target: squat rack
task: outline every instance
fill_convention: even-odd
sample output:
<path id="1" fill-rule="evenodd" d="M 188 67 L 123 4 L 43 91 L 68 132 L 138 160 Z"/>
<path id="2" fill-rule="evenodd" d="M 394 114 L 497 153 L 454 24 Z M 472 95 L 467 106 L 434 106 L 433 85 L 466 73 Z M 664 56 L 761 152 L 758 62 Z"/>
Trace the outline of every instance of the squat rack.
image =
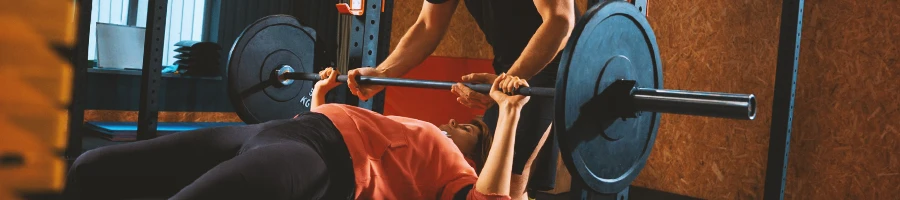
<path id="1" fill-rule="evenodd" d="M 783 0 L 782 8 L 771 126 L 764 191 L 764 199 L 783 199 L 786 178 L 796 84 L 799 58 L 804 0 Z M 141 86 L 138 119 L 138 140 L 156 138 L 159 107 L 157 103 L 161 76 L 162 61 L 168 0 L 149 0 L 148 6 L 143 68 L 141 75 Z M 389 52 L 393 0 L 373 0 L 367 2 L 365 15 L 349 17 L 351 30 L 341 30 L 349 32 L 349 43 L 362 43 L 362 45 L 349 47 L 349 58 L 348 68 L 358 68 L 364 66 L 375 66 L 386 58 Z M 77 43 L 70 59 L 74 65 L 72 100 L 69 110 L 69 137 L 65 157 L 71 161 L 78 157 L 82 151 L 82 138 L 84 130 L 85 88 L 89 63 L 87 58 L 92 0 L 76 0 L 80 11 L 78 26 Z M 358 102 L 358 106 L 383 113 L 384 92 L 369 101 L 360 101 L 346 91 L 339 91 L 337 101 L 346 102 Z M 312 20 L 317 26 L 312 26 L 321 33 L 335 33 L 340 29 L 336 19 L 325 16 L 326 20 Z M 336 44 L 327 43 L 318 51 L 331 56 L 339 48 Z M 309 10 L 334 10 L 333 5 L 328 4 L 308 3 L 319 6 L 310 6 Z M 336 59 L 329 56 L 317 57 L 317 63 L 335 63 Z M 297 9 L 294 14 L 299 17 L 317 18 Z M 207 0 L 207 6 L 230 1 L 218 0 Z M 221 29 L 217 23 L 204 26 L 210 29 Z M 220 16 L 219 11 L 213 10 L 208 16 Z M 646 5 L 646 0 L 637 0 L 637 3 Z M 590 7 L 599 0 L 589 0 Z"/>

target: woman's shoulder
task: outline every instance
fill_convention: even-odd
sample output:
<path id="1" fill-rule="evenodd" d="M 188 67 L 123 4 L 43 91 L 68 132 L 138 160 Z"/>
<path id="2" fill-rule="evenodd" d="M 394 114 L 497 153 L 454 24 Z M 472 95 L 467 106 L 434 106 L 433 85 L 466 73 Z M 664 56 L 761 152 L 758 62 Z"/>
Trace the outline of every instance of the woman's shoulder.
<path id="1" fill-rule="evenodd" d="M 360 109 L 364 110 L 364 109 L 354 106 L 345 104 L 335 103 L 327 103 L 318 106 L 312 109 L 311 110 L 311 111 L 324 110 L 331 110 L 338 109 L 343 110 L 347 109 L 354 110 Z"/>

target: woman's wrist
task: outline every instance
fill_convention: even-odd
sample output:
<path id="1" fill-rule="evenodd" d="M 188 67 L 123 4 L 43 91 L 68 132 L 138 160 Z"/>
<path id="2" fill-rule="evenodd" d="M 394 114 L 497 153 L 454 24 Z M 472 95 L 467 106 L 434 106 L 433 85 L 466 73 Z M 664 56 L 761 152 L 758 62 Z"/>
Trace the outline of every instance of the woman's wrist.
<path id="1" fill-rule="evenodd" d="M 323 95 L 330 91 L 332 89 L 330 88 L 323 88 L 323 86 L 317 85 L 315 85 L 312 92 L 312 96 L 316 96 Z"/>
<path id="2" fill-rule="evenodd" d="M 517 111 L 521 110 L 524 105 L 524 103 L 512 102 L 505 101 L 503 102 L 497 102 L 498 105 L 502 112 L 503 111 Z"/>
<path id="3" fill-rule="evenodd" d="M 518 114 L 522 109 L 522 105 L 514 104 L 516 103 L 510 103 L 505 102 L 501 103 L 498 103 L 499 111 L 501 112 L 505 112 L 511 114 Z"/>

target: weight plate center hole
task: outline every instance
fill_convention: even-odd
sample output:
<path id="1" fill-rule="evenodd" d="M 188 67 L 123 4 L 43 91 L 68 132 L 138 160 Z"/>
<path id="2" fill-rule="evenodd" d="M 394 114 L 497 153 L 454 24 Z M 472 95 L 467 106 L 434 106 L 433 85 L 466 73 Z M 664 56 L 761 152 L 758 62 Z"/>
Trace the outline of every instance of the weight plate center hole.
<path id="1" fill-rule="evenodd" d="M 289 79 L 284 77 L 283 75 L 287 73 L 291 73 L 295 72 L 292 66 L 288 65 L 283 65 L 275 71 L 274 74 L 275 77 L 281 85 L 282 86 L 286 86 L 291 85 L 294 81 L 293 79 Z"/>

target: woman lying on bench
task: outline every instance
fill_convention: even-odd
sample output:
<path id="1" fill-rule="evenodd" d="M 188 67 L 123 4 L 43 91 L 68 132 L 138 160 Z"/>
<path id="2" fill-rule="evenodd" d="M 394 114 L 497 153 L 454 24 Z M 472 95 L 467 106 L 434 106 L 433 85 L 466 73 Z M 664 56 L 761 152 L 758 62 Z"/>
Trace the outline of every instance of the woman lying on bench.
<path id="1" fill-rule="evenodd" d="M 113 199 L 157 197 L 175 199 L 483 199 L 510 199 L 510 181 L 515 129 L 521 108 L 530 98 L 525 96 L 510 96 L 505 93 L 528 83 L 516 77 L 502 75 L 494 81 L 490 95 L 501 107 L 501 116 L 491 142 L 491 133 L 482 122 L 476 120 L 471 124 L 458 124 L 454 121 L 440 126 L 409 118 L 383 115 L 356 107 L 339 104 L 323 104 L 326 92 L 340 84 L 336 82 L 337 72 L 329 68 L 319 73 L 324 80 L 317 82 L 313 93 L 312 112 L 300 114 L 293 119 L 276 120 L 259 124 L 199 129 L 132 143 L 110 146 L 89 151 L 78 158 L 70 169 L 66 191 L 66 199 Z M 477 177 L 475 165 L 481 171 Z"/>

